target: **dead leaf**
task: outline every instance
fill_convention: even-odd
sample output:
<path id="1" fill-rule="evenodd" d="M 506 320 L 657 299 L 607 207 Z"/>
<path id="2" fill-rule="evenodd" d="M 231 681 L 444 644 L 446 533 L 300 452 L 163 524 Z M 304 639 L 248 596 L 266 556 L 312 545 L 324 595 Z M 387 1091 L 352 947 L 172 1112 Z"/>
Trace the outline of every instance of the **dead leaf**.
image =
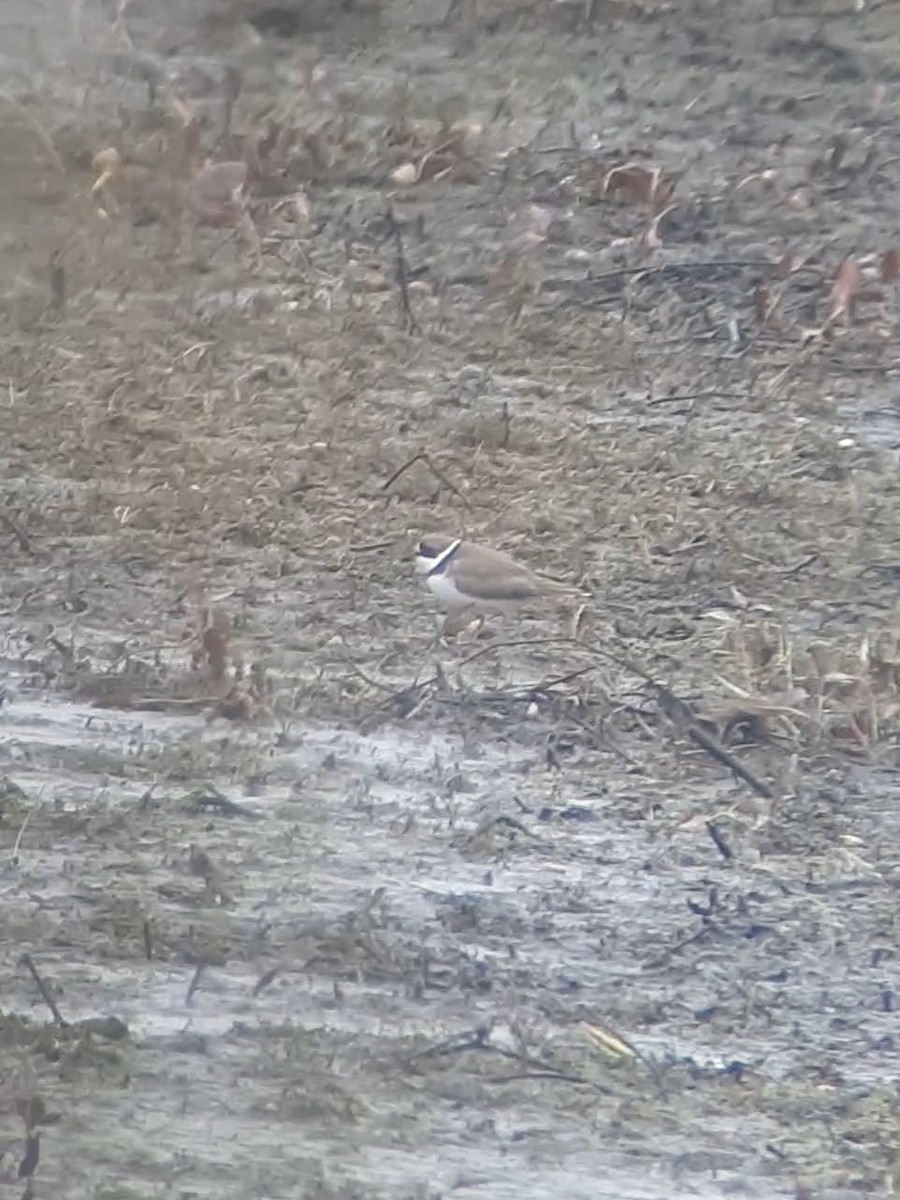
<path id="1" fill-rule="evenodd" d="M 193 206 L 201 220 L 216 226 L 234 226 L 240 223 L 245 213 L 245 203 L 244 194 L 248 178 L 248 167 L 246 162 L 208 163 L 197 172 L 193 180 L 190 193 Z"/>
<path id="2" fill-rule="evenodd" d="M 854 303 L 857 297 L 862 279 L 860 267 L 854 259 L 848 257 L 843 260 L 837 272 L 831 290 L 831 299 L 832 305 L 828 322 L 832 322 L 842 315 L 849 319 L 852 315 Z"/>
<path id="3" fill-rule="evenodd" d="M 120 153 L 116 148 L 111 147 L 96 153 L 92 161 L 92 168 L 100 174 L 92 187 L 92 193 L 99 191 L 109 182 L 117 177 L 121 169 L 122 162 Z"/>
<path id="4" fill-rule="evenodd" d="M 91 195 L 102 200 L 104 207 L 97 209 L 101 215 L 118 214 L 121 210 L 121 200 L 134 197 L 146 183 L 151 175 L 150 169 L 141 165 L 123 162 L 122 156 L 116 148 L 111 147 L 97 153 L 92 160 L 92 168 L 98 172 L 98 176 L 91 188 Z"/>
<path id="5" fill-rule="evenodd" d="M 624 193 L 626 199 L 632 204 L 649 204 L 654 211 L 660 211 L 666 206 L 675 188 L 675 182 L 658 167 L 650 170 L 636 163 L 628 163 L 611 169 L 606 175 L 601 186 L 601 195 Z"/>
<path id="6" fill-rule="evenodd" d="M 661 248 L 663 244 L 661 236 L 659 234 L 659 226 L 662 220 L 678 208 L 678 203 L 673 203 L 657 214 L 650 222 L 643 236 L 642 242 L 646 250 L 650 251 Z"/>

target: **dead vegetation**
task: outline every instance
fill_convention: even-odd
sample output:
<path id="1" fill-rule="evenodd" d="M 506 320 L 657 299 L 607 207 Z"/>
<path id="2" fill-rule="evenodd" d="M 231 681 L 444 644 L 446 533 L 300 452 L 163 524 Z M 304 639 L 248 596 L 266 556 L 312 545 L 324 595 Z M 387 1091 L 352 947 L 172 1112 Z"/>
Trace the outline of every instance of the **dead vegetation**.
<path id="1" fill-rule="evenodd" d="M 710 839 L 722 869 L 781 853 L 800 864 L 776 907 L 804 875 L 882 881 L 892 870 L 850 831 L 842 803 L 858 770 L 894 770 L 900 736 L 896 411 L 897 141 L 893 101 L 853 82 L 828 83 L 828 118 L 808 108 L 808 61 L 783 76 L 752 40 L 745 53 L 774 89 L 745 112 L 723 104 L 694 72 L 692 18 L 672 27 L 667 5 L 615 5 L 609 90 L 599 98 L 560 78 L 556 24 L 589 37 L 610 4 L 444 10 L 431 35 L 480 56 L 483 90 L 463 103 L 408 69 L 306 46 L 291 54 L 235 53 L 225 62 L 144 59 L 125 3 L 116 16 L 116 56 L 92 61 L 78 120 L 64 119 L 49 87 L 40 104 L 9 100 L 1 138 L 22 168 L 8 186 L 23 236 L 0 331 L 9 372 L 0 416 L 3 653 L 25 683 L 110 710 L 205 716 L 208 739 L 143 751 L 140 769 L 153 775 L 137 814 L 153 813 L 157 788 L 191 787 L 172 820 L 191 836 L 152 902 L 215 914 L 193 942 L 150 924 L 145 896 L 95 912 L 116 953 L 190 961 L 190 1003 L 216 966 L 260 947 L 227 923 L 245 881 L 214 821 L 253 815 L 205 780 L 259 781 L 295 727 L 458 738 L 464 747 L 513 747 L 531 755 L 528 788 L 454 833 L 453 851 L 466 862 L 520 864 L 559 852 L 534 833 L 581 812 L 554 792 L 568 778 L 603 780 L 603 820 L 654 824 L 654 836 Z M 411 575 L 418 533 L 442 527 L 502 548 L 591 597 L 574 626 L 527 616 L 472 643 L 436 648 L 430 600 Z M 450 940 L 435 954 L 396 934 L 376 888 L 368 902 L 271 949 L 253 966 L 260 994 L 294 964 L 335 991 L 362 979 L 440 994 L 481 987 L 483 965 Z M 465 1058 L 487 1094 L 511 1088 L 520 1069 L 561 1084 L 606 1096 L 609 1080 L 588 1055 L 618 1055 L 623 1113 L 655 1074 L 599 1014 L 577 1010 L 577 1033 L 549 1048 L 517 1030 L 492 1045 L 484 1026 L 449 1042 L 403 1043 L 406 1064 Z M 689 910 L 697 926 L 635 952 L 649 975 L 708 945 L 724 947 L 745 902 L 713 891 Z M 622 64 L 650 55 L 650 37 L 675 38 L 679 82 L 634 78 Z M 316 1051 L 330 1110 L 349 1124 L 365 1116 L 332 1067 L 332 1047 Z M 294 1085 L 289 1033 L 277 1073 L 286 1120 L 308 1120 L 316 1103 Z M 473 784 L 437 760 L 428 801 L 451 809 Z M 14 854 L 28 831 L 27 795 L 0 794 Z M 730 1087 L 730 1074 L 667 1063 L 679 1086 Z M 495 50 L 498 27 L 534 67 L 526 82 Z M 377 824 L 368 777 L 339 802 Z M 695 43 L 734 71 L 725 25 Z M 414 839 L 422 813 L 391 814 L 393 840 Z M 769 1080 L 753 1096 L 774 1120 L 783 1099 Z M 777 907 L 778 927 L 802 928 L 808 916 Z M 813 1173 L 816 1151 L 778 1148 Z M 883 1168 L 875 1153 L 857 1171 L 871 1182 Z M 877 1113 L 859 1115 L 874 1147 Z M 466 929 L 476 905 L 446 918 Z M 332 856 L 351 853 L 356 824 Z"/>
<path id="2" fill-rule="evenodd" d="M 501 126 L 422 121 L 404 95 L 381 122 L 324 67 L 305 59 L 298 93 L 265 109 L 233 66 L 215 82 L 212 104 L 189 96 L 185 82 L 155 79 L 150 98 L 163 120 L 158 162 L 130 169 L 115 146 L 95 154 L 92 194 L 120 227 L 115 267 L 127 290 L 179 280 L 167 313 L 146 312 L 153 336 L 135 343 L 126 321 L 108 321 L 99 346 L 91 320 L 107 303 L 85 274 L 40 319 L 54 341 L 37 338 L 14 379 L 2 422 L 24 470 L 6 495 L 7 538 L 26 566 L 49 538 L 77 538 L 86 555 L 162 575 L 171 595 L 196 562 L 209 588 L 237 589 L 251 568 L 257 597 L 280 595 L 303 643 L 302 706 L 357 720 L 386 692 L 409 696 L 402 651 L 427 604 L 405 579 L 410 543 L 423 524 L 462 528 L 580 581 L 595 597 L 579 637 L 619 637 L 622 650 L 662 683 L 699 698 L 699 711 L 742 710 L 724 722 L 796 754 L 889 752 L 897 729 L 896 677 L 881 652 L 896 636 L 890 569 L 895 547 L 893 457 L 838 429 L 841 398 L 889 368 L 896 250 L 829 263 L 834 238 L 822 220 L 835 179 L 850 193 L 859 175 L 846 154 L 810 162 L 804 187 L 818 213 L 816 234 L 787 235 L 769 167 L 711 183 L 698 170 L 663 168 L 655 145 L 596 154 L 578 144 L 546 148 L 543 133 L 511 143 Z M 160 662 L 151 704 L 165 703 L 166 675 L 187 665 L 218 713 L 243 719 L 269 712 L 259 684 L 244 692 L 242 663 L 229 663 L 233 611 L 201 605 L 190 663 Z M 164 233 L 188 213 L 203 223 L 204 272 L 217 257 L 226 293 L 196 295 L 198 260 L 182 261 Z M 158 211 L 148 226 L 122 207 L 123 193 L 185 176 L 182 215 Z M 55 505 L 29 486 L 35 456 L 79 483 L 78 499 Z M 479 228 L 510 226 L 510 239 L 487 239 L 468 264 L 457 215 L 477 196 Z M 279 656 L 283 627 L 263 613 L 250 617 L 258 660 Z M 556 647 L 550 677 L 589 674 L 578 644 Z M 580 721 L 610 720 L 609 699 L 598 713 L 589 687 L 566 690 Z M 101 644 L 88 632 L 73 654 L 82 675 Z M 889 168 L 873 140 L 864 170 L 870 185 Z M 117 138 L 127 149 L 142 119 L 140 104 Z M 143 654 L 139 639 L 114 662 L 114 676 Z M 701 233 L 705 244 L 728 234 L 729 254 L 694 250 Z M 171 636 L 144 613 L 142 639 Z M 89 254 L 100 269 L 111 248 L 98 240 Z M 58 437 L 40 448 L 33 431 L 52 426 Z M 478 395 L 458 383 L 467 371 L 479 375 Z M 222 259 L 230 227 L 246 236 Z M 664 246 L 659 228 L 671 216 L 674 239 Z M 625 684 L 606 678 L 607 698 Z M 740 246 L 771 246 L 764 257 Z"/>

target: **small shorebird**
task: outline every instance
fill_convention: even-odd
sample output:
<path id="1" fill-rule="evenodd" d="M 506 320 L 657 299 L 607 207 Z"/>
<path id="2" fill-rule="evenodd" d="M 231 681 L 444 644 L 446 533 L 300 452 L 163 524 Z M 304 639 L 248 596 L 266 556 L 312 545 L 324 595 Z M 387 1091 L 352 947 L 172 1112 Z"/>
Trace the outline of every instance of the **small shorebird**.
<path id="1" fill-rule="evenodd" d="M 487 613 L 509 611 L 530 602 L 576 595 L 577 589 L 539 576 L 505 553 L 467 541 L 442 534 L 432 534 L 424 537 L 419 544 L 416 559 L 416 572 L 424 577 L 429 588 L 447 611 L 447 624 L 457 625 L 460 617 L 468 613 L 477 613 L 483 619 Z"/>

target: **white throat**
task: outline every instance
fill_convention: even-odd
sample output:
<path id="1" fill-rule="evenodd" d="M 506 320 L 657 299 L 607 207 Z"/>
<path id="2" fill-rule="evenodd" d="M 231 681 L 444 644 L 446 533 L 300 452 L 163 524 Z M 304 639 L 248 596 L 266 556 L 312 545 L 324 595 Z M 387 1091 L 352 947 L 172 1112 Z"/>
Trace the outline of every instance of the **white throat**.
<path id="1" fill-rule="evenodd" d="M 461 544 L 462 539 L 454 539 L 447 548 L 434 558 L 427 558 L 417 554 L 415 568 L 417 574 L 428 574 L 433 571 L 439 573 L 442 565 L 453 556 Z"/>

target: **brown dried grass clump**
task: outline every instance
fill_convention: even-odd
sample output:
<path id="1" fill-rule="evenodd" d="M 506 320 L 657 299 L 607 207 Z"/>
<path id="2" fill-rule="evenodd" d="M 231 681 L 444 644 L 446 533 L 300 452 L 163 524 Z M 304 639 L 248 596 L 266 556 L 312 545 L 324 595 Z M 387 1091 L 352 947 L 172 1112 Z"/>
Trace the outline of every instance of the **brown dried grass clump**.
<path id="1" fill-rule="evenodd" d="M 879 632 L 854 637 L 845 633 L 836 638 L 790 633 L 776 622 L 739 618 L 730 621 L 718 646 L 708 645 L 711 661 L 721 666 L 721 680 L 733 697 L 711 709 L 726 741 L 739 732 L 758 741 L 774 740 L 793 749 L 824 753 L 835 751 L 856 756 L 877 756 L 880 749 L 892 747 L 900 733 L 900 663 L 897 626 L 883 627 Z"/>

